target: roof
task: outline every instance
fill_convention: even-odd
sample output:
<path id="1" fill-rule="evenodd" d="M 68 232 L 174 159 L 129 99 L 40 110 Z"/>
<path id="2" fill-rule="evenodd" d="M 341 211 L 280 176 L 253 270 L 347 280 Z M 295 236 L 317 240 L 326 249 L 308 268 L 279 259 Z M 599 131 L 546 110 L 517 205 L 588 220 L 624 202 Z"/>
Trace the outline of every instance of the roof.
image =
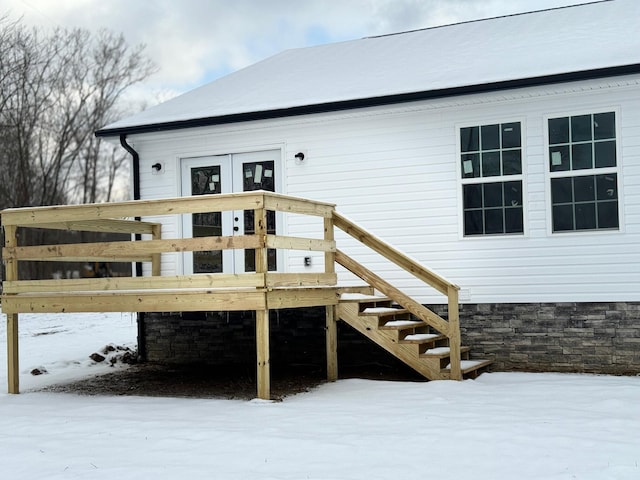
<path id="1" fill-rule="evenodd" d="M 113 123 L 96 132 L 100 137 L 331 111 L 516 87 L 640 72 L 640 3 L 636 0 L 605 0 L 580 5 L 532 12 L 318 46 L 287 50 L 135 115 Z"/>

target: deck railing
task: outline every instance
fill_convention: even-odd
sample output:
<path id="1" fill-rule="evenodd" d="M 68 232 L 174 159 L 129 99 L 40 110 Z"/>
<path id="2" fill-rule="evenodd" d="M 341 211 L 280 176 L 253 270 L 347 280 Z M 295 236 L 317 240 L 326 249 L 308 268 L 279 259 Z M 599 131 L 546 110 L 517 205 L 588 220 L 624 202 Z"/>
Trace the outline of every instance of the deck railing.
<path id="1" fill-rule="evenodd" d="M 450 369 L 451 379 L 462 380 L 460 347 L 461 339 L 459 323 L 459 287 L 436 274 L 425 267 L 338 213 L 334 211 L 332 218 L 333 225 L 392 262 L 447 297 L 448 309 L 448 320 L 444 319 L 359 263 L 338 249 L 335 254 L 335 261 L 404 308 L 442 334 L 448 337 L 449 341 L 451 365 Z"/>
<path id="2" fill-rule="evenodd" d="M 5 265 L 2 308 L 7 317 L 9 392 L 18 393 L 18 313 L 30 312 L 114 311 L 160 312 L 169 311 L 256 310 L 259 380 L 259 395 L 268 397 L 268 309 L 319 305 L 331 306 L 338 302 L 335 263 L 339 264 L 449 338 L 451 351 L 451 378 L 460 379 L 460 333 L 458 321 L 458 287 L 438 276 L 336 212 L 335 205 L 263 191 L 199 196 L 102 204 L 56 206 L 9 209 L 0 212 L 5 234 L 3 257 Z M 448 297 L 448 320 L 443 319 L 337 249 L 334 228 L 339 228 Z M 161 223 L 134 219 L 202 213 L 253 210 L 254 233 L 247 235 L 164 238 Z M 252 248 L 255 252 L 255 272 L 224 274 L 161 275 L 162 254 L 219 250 Z M 39 280 L 20 280 L 17 263 L 24 261 L 67 262 L 146 262 L 149 275 L 136 277 L 86 278 Z M 53 245 L 20 246 L 17 233 L 19 228 L 33 228 L 135 234 L 141 240 Z M 325 253 L 323 271 L 282 273 L 268 271 L 268 249 L 316 251 Z M 316 238 L 286 236 L 267 233 L 267 211 L 322 217 L 323 222 Z M 335 330 L 329 335 L 336 322 L 327 308 L 327 352 L 335 351 Z"/>

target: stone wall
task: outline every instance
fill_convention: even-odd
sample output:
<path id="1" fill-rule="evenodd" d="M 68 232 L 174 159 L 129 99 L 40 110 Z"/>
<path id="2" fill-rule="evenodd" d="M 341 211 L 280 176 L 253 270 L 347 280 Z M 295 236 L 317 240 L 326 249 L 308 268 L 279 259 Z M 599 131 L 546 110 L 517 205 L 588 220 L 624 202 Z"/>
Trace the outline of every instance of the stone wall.
<path id="1" fill-rule="evenodd" d="M 460 306 L 461 330 L 463 343 L 472 347 L 472 356 L 494 359 L 491 369 L 495 371 L 539 371 L 582 372 L 616 374 L 640 374 L 640 303 L 539 303 L 535 304 L 468 304 Z M 447 309 L 442 306 L 431 306 L 437 313 L 444 314 Z"/>
<path id="2" fill-rule="evenodd" d="M 541 303 L 537 304 L 461 304 L 461 327 L 463 343 L 472 347 L 472 357 L 493 359 L 492 371 L 544 371 L 640 374 L 640 303 Z M 249 368 L 255 367 L 255 312 L 186 312 L 166 314 L 146 314 L 140 329 L 140 348 L 148 361 L 172 363 L 202 363 L 212 365 L 245 365 Z M 320 307 L 274 311 L 270 312 L 271 366 L 304 366 L 325 368 L 325 309 Z M 360 366 L 377 365 L 398 368 L 397 360 L 343 323 L 338 322 L 339 368 L 356 368 Z M 446 317 L 446 306 L 430 307 Z"/>

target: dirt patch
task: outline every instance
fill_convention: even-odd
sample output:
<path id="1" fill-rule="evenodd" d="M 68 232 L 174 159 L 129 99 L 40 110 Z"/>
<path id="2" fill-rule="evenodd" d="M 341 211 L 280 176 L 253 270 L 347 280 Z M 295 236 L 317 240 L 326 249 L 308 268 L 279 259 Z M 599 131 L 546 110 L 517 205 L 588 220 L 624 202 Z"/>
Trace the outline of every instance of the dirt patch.
<path id="1" fill-rule="evenodd" d="M 89 395 L 178 397 L 236 399 L 248 400 L 256 397 L 256 380 L 253 368 L 245 367 L 225 367 L 161 365 L 144 363 L 117 368 L 111 373 L 93 377 L 79 381 L 47 387 L 41 391 L 71 393 Z M 286 368 L 271 368 L 271 395 L 273 400 L 281 400 L 285 397 L 309 391 L 326 381 L 325 371 L 316 367 L 306 366 L 290 366 Z M 340 374 L 340 378 L 363 378 L 406 381 L 425 381 L 422 377 L 411 372 L 391 370 L 387 366 L 373 365 L 345 369 Z"/>

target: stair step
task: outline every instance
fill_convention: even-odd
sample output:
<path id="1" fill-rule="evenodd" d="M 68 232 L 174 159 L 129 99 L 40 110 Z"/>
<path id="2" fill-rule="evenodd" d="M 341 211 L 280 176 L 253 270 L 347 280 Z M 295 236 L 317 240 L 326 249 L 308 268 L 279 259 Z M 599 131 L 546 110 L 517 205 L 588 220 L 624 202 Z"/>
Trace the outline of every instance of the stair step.
<path id="1" fill-rule="evenodd" d="M 372 316 L 379 316 L 379 317 L 396 315 L 397 314 L 403 314 L 408 313 L 408 310 L 400 308 L 388 307 L 368 307 L 363 310 L 359 315 Z"/>
<path id="2" fill-rule="evenodd" d="M 400 343 L 406 343 L 419 344 L 435 342 L 435 341 L 442 340 L 446 338 L 446 336 L 440 334 L 420 333 L 418 334 L 412 334 L 408 335 L 401 340 Z"/>
<path id="3" fill-rule="evenodd" d="M 473 371 L 487 366 L 493 362 L 490 360 L 461 360 L 461 370 L 463 375 Z M 443 370 L 443 372 L 449 373 L 451 368 L 451 364 L 448 364 Z"/>
<path id="4" fill-rule="evenodd" d="M 450 347 L 436 347 L 427 350 L 421 354 L 422 357 L 426 357 L 445 358 L 450 356 Z M 460 353 L 465 353 L 469 351 L 471 347 L 465 346 L 460 347 Z M 462 360 L 463 363 L 467 360 Z"/>
<path id="5" fill-rule="evenodd" d="M 409 328 L 413 328 L 423 326 L 425 326 L 425 323 L 421 321 L 407 320 L 396 320 L 390 321 L 385 323 L 380 329 L 395 330 L 400 330 Z"/>
<path id="6" fill-rule="evenodd" d="M 391 301 L 388 297 L 374 295 L 370 295 L 358 293 L 342 293 L 340 297 L 340 302 L 380 302 Z"/>

